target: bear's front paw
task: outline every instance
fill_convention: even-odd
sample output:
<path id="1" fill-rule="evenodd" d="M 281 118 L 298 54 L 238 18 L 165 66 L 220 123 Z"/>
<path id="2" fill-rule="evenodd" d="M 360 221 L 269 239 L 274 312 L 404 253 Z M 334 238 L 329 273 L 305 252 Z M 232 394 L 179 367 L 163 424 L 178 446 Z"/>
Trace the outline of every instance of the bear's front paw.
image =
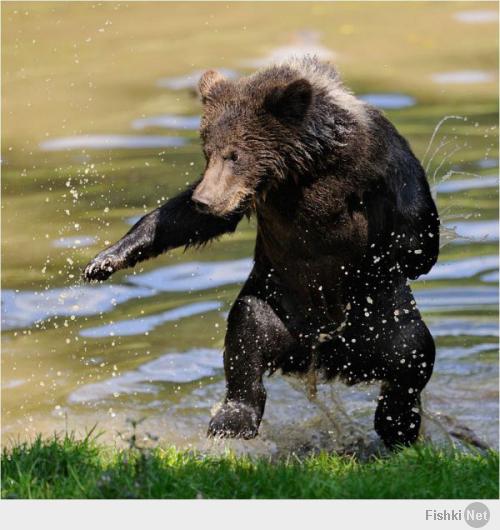
<path id="1" fill-rule="evenodd" d="M 207 434 L 209 437 L 222 438 L 237 438 L 249 439 L 257 437 L 260 420 L 260 416 L 253 407 L 240 402 L 230 401 L 225 403 L 221 407 L 210 421 Z"/>
<path id="2" fill-rule="evenodd" d="M 109 278 L 113 273 L 121 268 L 121 262 L 115 255 L 109 254 L 98 254 L 85 268 L 83 274 L 83 279 L 89 282 L 92 281 L 105 280 Z"/>

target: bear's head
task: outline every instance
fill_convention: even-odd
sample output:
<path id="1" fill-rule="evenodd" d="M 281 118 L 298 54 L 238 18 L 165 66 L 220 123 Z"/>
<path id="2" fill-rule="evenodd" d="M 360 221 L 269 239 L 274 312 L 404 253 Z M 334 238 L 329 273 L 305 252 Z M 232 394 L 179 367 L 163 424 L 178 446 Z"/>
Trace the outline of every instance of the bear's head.
<path id="1" fill-rule="evenodd" d="M 226 80 L 220 73 L 211 70 L 204 73 L 199 82 L 199 91 L 203 105 L 203 114 L 200 131 L 206 163 L 203 178 L 193 192 L 192 198 L 201 210 L 220 216 L 226 216 L 236 211 L 247 211 L 269 187 L 287 177 L 290 170 L 290 161 L 287 153 L 296 152 L 300 143 L 297 138 L 310 109 L 314 96 L 311 82 L 292 74 L 286 75 L 251 76 L 237 81 Z"/>

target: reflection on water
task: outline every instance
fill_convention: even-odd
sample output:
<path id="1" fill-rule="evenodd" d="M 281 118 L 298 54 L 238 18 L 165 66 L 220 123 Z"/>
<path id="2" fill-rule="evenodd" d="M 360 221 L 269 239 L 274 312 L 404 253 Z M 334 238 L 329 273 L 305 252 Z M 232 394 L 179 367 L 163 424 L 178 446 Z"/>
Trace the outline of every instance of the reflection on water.
<path id="1" fill-rule="evenodd" d="M 96 242 L 96 238 L 92 236 L 74 236 L 70 237 L 61 237 L 53 242 L 54 247 L 59 248 L 70 248 L 74 249 L 82 247 L 93 246 Z"/>
<path id="2" fill-rule="evenodd" d="M 167 292 L 176 292 L 202 290 L 245 281 L 251 271 L 253 260 L 247 258 L 230 261 L 204 262 L 190 262 L 172 266 L 163 267 L 144 274 L 134 275 L 127 278 L 130 283 L 140 286 Z"/>
<path id="3" fill-rule="evenodd" d="M 189 116 L 167 115 L 163 115 L 159 116 L 155 116 L 137 119 L 132 122 L 132 128 L 138 130 L 149 128 L 162 128 L 169 129 L 192 130 L 198 130 L 200 125 L 201 119 L 199 116 Z"/>
<path id="4" fill-rule="evenodd" d="M 467 190 L 486 188 L 494 188 L 498 187 L 499 181 L 498 176 L 487 176 L 485 177 L 456 180 L 446 181 L 442 182 L 435 186 L 435 190 L 439 193 L 448 193 L 459 192 Z"/>
<path id="5" fill-rule="evenodd" d="M 359 95 L 359 98 L 374 106 L 383 109 L 400 109 L 412 106 L 416 104 L 415 98 L 404 94 L 375 93 L 371 94 Z"/>
<path id="6" fill-rule="evenodd" d="M 438 84 L 465 84 L 486 83 L 494 81 L 495 77 L 493 73 L 477 70 L 465 70 L 461 71 L 447 72 L 433 74 L 431 77 L 432 81 Z"/>
<path id="7" fill-rule="evenodd" d="M 485 274 L 481 276 L 481 280 L 484 282 L 497 282 L 498 284 L 499 278 L 499 272 L 498 270 L 493 272 Z"/>
<path id="8" fill-rule="evenodd" d="M 456 244 L 463 244 L 469 241 L 498 241 L 499 237 L 499 225 L 498 220 L 489 220 L 487 221 L 460 221 L 456 222 L 454 221 L 449 223 L 449 227 L 453 229 L 459 237 L 452 242 Z"/>
<path id="9" fill-rule="evenodd" d="M 416 290 L 415 297 L 418 305 L 425 311 L 431 312 L 438 309 L 450 312 L 462 310 L 468 307 L 470 308 L 490 305 L 495 307 L 498 303 L 498 293 L 497 289 L 488 287 L 473 287 L 464 286 L 453 288 L 437 288 L 426 290 Z"/>
<path id="10" fill-rule="evenodd" d="M 483 159 L 476 161 L 476 166 L 482 169 L 498 168 L 499 164 L 499 159 L 483 158 Z"/>
<path id="11" fill-rule="evenodd" d="M 107 325 L 81 330 L 80 335 L 84 337 L 91 337 L 96 338 L 110 336 L 128 336 L 133 335 L 146 334 L 153 330 L 157 327 L 167 322 L 176 321 L 180 319 L 220 309 L 222 303 L 213 301 L 195 303 L 173 309 L 162 313 L 136 319 L 129 319 Z"/>
<path id="12" fill-rule="evenodd" d="M 439 352 L 439 356 L 437 358 L 437 362 L 440 363 L 457 360 L 457 359 L 469 357 L 475 354 L 489 351 L 494 352 L 498 345 L 493 342 L 488 343 L 484 343 L 478 344 L 468 347 L 457 346 L 451 347 L 446 347 L 440 348 Z"/>
<path id="13" fill-rule="evenodd" d="M 200 77 L 206 70 L 196 70 L 188 74 L 176 77 L 163 78 L 157 81 L 157 86 L 173 90 L 185 90 L 187 89 L 196 90 Z M 239 74 L 233 70 L 225 68 L 213 68 L 227 78 L 232 79 L 239 77 Z"/>
<path id="14" fill-rule="evenodd" d="M 27 291 L 17 292 L 7 289 L 2 291 L 2 328 L 7 329 L 12 329 L 28 327 L 38 322 L 54 317 L 72 317 L 93 315 L 110 311 L 116 306 L 129 300 L 152 295 L 151 289 L 118 285 L 100 285 L 98 286 L 82 286 L 70 288 L 57 288 L 44 291 Z"/>
<path id="15" fill-rule="evenodd" d="M 472 277 L 482 272 L 498 268 L 499 260 L 497 255 L 486 255 L 458 260 L 451 260 L 438 262 L 428 274 L 421 278 L 425 280 L 432 280 L 453 279 L 468 278 Z"/>
<path id="16" fill-rule="evenodd" d="M 189 262 L 178 265 L 164 267 L 150 272 L 126 277 L 130 285 L 120 285 L 102 284 L 91 286 L 84 285 L 67 288 L 58 288 L 41 291 L 26 291 L 16 292 L 6 289 L 2 295 L 2 324 L 5 329 L 23 328 L 52 317 L 74 317 L 108 312 L 118 305 L 133 299 L 151 297 L 160 292 L 189 292 L 208 289 L 242 282 L 247 278 L 252 266 L 252 259 L 215 262 Z M 219 308 L 218 302 L 204 302 L 191 305 L 149 318 L 142 318 L 140 323 L 132 325 L 128 323 L 114 325 L 121 334 L 136 334 L 152 329 L 163 322 L 169 321 L 171 314 L 175 319 Z M 83 330 L 82 336 L 104 336 L 92 330 Z"/>
<path id="17" fill-rule="evenodd" d="M 204 349 L 194 349 L 183 353 L 171 353 L 163 355 L 152 361 L 142 364 L 135 371 L 127 372 L 99 383 L 90 384 L 78 389 L 67 398 L 70 403 L 77 403 L 97 401 L 112 397 L 118 397 L 123 394 L 157 394 L 159 388 L 157 383 L 189 383 L 222 373 L 222 356 L 220 350 Z"/>
<path id="18" fill-rule="evenodd" d="M 47 151 L 53 151 L 79 149 L 134 149 L 157 148 L 180 147 L 187 144 L 187 139 L 180 137 L 158 136 L 108 135 L 84 135 L 62 138 L 57 138 L 45 141 L 40 144 L 41 149 Z"/>
<path id="19" fill-rule="evenodd" d="M 498 22 L 498 12 L 491 10 L 473 10 L 461 11 L 454 14 L 454 18 L 459 21 L 464 23 L 473 24 L 478 24 L 487 23 Z"/>
<path id="20" fill-rule="evenodd" d="M 266 56 L 260 58 L 248 59 L 241 61 L 241 65 L 257 68 L 263 67 L 271 64 L 280 63 L 292 57 L 302 57 L 306 55 L 315 56 L 323 60 L 331 60 L 335 58 L 335 52 L 320 43 L 321 35 L 318 31 L 304 29 L 292 35 L 289 44 L 272 49 Z"/>
<path id="21" fill-rule="evenodd" d="M 459 319 L 443 318 L 435 319 L 429 318 L 428 322 L 431 332 L 434 337 L 455 337 L 459 336 L 482 337 L 499 337 L 499 332 L 497 320 L 489 321 L 482 321 L 479 319 L 469 318 Z"/>
<path id="22" fill-rule="evenodd" d="M 137 215 L 135 216 L 127 217 L 125 220 L 126 223 L 130 225 L 134 225 L 141 219 L 142 215 Z"/>

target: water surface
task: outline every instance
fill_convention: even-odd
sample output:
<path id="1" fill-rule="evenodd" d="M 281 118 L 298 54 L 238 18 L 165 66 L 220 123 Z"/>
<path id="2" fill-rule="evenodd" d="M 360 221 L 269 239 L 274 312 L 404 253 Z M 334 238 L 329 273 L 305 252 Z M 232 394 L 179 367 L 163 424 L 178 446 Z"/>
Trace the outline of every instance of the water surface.
<path id="1" fill-rule="evenodd" d="M 463 70 L 461 71 L 455 71 L 432 74 L 432 80 L 438 84 L 465 84 L 486 83 L 494 81 L 495 77 L 493 73 L 477 70 Z"/>
<path id="2" fill-rule="evenodd" d="M 485 53 L 497 41 L 493 24 L 483 24 L 487 15 L 459 13 L 453 3 L 441 6 L 434 26 L 419 3 L 410 9 L 426 30 L 426 37 L 407 29 L 408 14 L 403 5 L 365 7 L 370 16 L 360 18 L 358 8 L 350 4 L 289 5 L 279 24 L 271 4 L 248 10 L 245 4 L 178 6 L 173 12 L 170 4 L 98 5 L 91 13 L 77 4 L 55 8 L 66 32 L 64 40 L 51 30 L 55 15 L 39 7 L 21 25 L 12 7 L 6 8 L 6 76 L 5 141 L 2 145 L 3 208 L 2 217 L 2 442 L 69 429 L 81 434 L 96 424 L 106 440 L 120 441 L 118 433 L 129 430 L 128 419 L 144 419 L 139 432 L 157 435 L 161 442 L 215 449 L 204 437 L 211 412 L 224 395 L 222 353 L 227 314 L 252 266 L 256 220 L 243 220 L 235 233 L 198 251 L 180 249 L 115 275 L 108 284 L 83 285 L 80 271 L 91 257 L 123 235 L 137 219 L 195 180 L 205 167 L 196 132 L 202 108 L 194 95 L 201 72 L 215 65 L 231 78 L 252 72 L 255 66 L 309 51 L 336 61 L 348 84 L 371 103 L 384 109 L 428 167 L 446 233 L 439 263 L 428 275 L 412 283 L 417 301 L 437 343 L 437 365 L 425 396 L 425 408 L 448 428 L 464 425 L 489 445 L 498 443 L 498 291 L 498 117 L 496 63 Z M 372 424 L 379 385 L 319 384 L 319 402 L 308 401 L 303 382 L 277 374 L 266 380 L 269 398 L 259 439 L 231 445 L 253 452 L 297 451 L 347 446 L 359 433 L 376 442 Z M 86 43 L 91 25 L 78 22 L 83 11 L 98 29 L 104 19 L 113 22 Z M 33 63 L 32 40 L 42 43 L 38 50 L 58 49 L 57 58 L 48 53 Z M 399 46 L 373 28 L 391 24 Z M 446 116 L 459 116 L 445 121 L 429 146 L 435 125 Z M 425 420 L 432 439 L 439 439 L 433 420 Z M 423 53 L 426 60 L 407 60 Z M 436 53 L 446 44 L 447 54 Z"/>

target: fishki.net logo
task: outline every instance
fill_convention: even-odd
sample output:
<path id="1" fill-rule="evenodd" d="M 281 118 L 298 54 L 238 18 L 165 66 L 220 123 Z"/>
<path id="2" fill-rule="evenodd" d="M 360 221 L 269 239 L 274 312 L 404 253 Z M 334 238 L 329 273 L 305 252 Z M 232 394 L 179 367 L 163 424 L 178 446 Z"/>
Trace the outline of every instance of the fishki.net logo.
<path id="1" fill-rule="evenodd" d="M 471 527 L 476 528 L 480 528 L 486 525 L 490 519 L 490 512 L 487 506 L 480 502 L 473 502 L 464 509 L 425 509 L 425 517 L 426 521 L 464 521 Z"/>

